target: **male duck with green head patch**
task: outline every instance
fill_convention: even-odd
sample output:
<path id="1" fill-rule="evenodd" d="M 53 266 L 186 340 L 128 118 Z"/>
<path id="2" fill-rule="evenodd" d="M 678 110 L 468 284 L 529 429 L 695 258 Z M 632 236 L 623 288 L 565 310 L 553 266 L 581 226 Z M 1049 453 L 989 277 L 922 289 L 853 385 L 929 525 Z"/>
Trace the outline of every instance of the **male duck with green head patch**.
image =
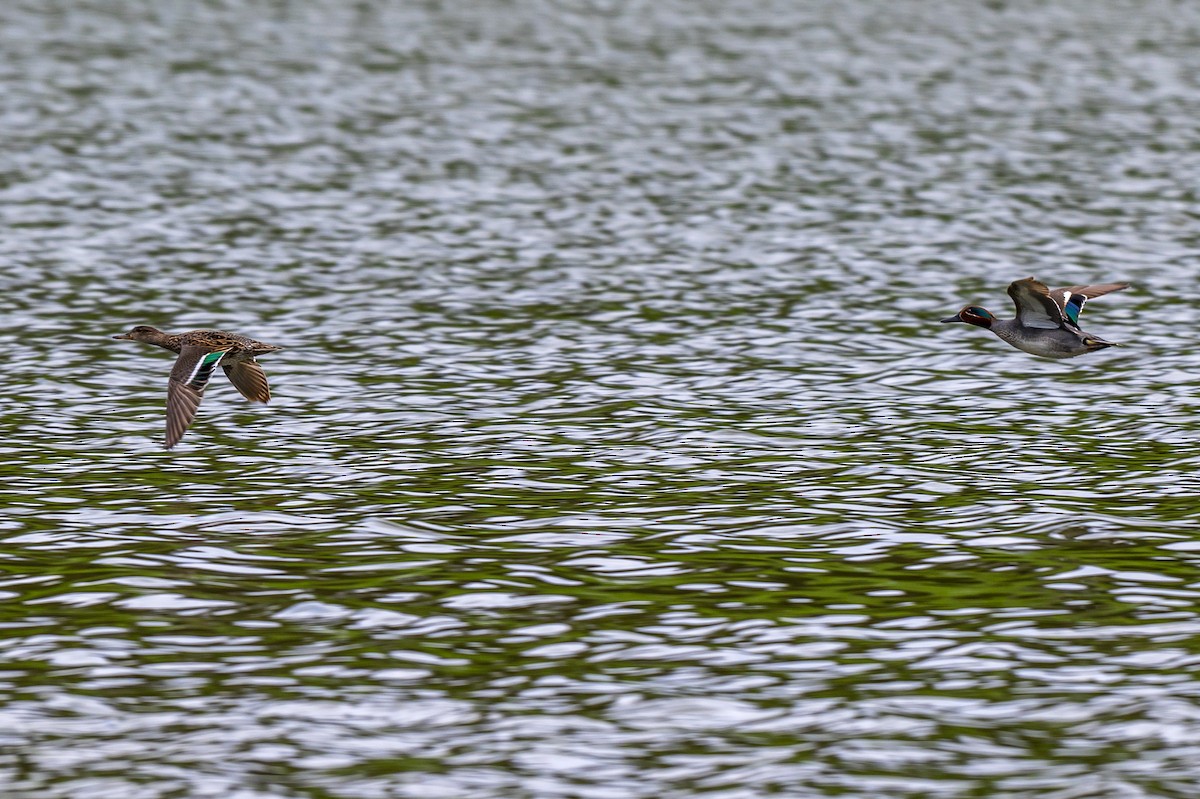
<path id="1" fill-rule="evenodd" d="M 1130 283 L 1115 283 L 1066 287 L 1052 290 L 1034 278 L 1030 277 L 1010 283 L 1007 291 L 1015 304 L 1017 315 L 1015 319 L 1000 319 L 980 306 L 968 305 L 952 318 L 940 320 L 944 323 L 962 322 L 988 329 L 1004 341 L 1023 351 L 1037 356 L 1056 359 L 1068 358 L 1119 345 L 1083 331 L 1079 326 L 1079 317 L 1086 300 L 1128 288 Z"/>

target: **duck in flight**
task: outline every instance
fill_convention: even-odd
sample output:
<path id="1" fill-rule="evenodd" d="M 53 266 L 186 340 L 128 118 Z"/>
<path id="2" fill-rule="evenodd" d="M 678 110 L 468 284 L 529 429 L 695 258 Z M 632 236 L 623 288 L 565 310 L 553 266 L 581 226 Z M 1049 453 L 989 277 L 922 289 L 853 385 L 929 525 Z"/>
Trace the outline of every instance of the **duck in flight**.
<path id="1" fill-rule="evenodd" d="M 1067 358 L 1119 345 L 1083 331 L 1079 326 L 1079 317 L 1086 300 L 1128 288 L 1130 283 L 1112 283 L 1051 289 L 1032 277 L 1011 282 L 1007 290 L 1015 305 L 1017 316 L 1013 319 L 999 319 L 989 311 L 977 305 L 968 305 L 953 317 L 940 320 L 944 323 L 962 322 L 988 329 L 1004 341 L 1021 350 L 1037 356 L 1058 359 Z"/>
<path id="2" fill-rule="evenodd" d="M 220 364 L 231 383 L 248 401 L 266 403 L 271 399 L 266 374 L 256 360 L 256 356 L 283 349 L 239 334 L 216 330 L 197 330 L 176 334 L 167 333 L 150 326 L 135 326 L 127 333 L 113 336 L 114 339 L 140 341 L 178 353 L 168 384 L 165 448 L 169 450 L 178 443 L 194 419 L 204 391 L 215 368 Z"/>

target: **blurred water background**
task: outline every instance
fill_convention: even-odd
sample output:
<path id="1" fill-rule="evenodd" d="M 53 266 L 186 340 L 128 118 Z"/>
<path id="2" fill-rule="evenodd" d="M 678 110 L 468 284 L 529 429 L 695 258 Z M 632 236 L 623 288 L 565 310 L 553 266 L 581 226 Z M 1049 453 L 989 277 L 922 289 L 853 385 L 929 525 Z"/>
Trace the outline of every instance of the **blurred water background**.
<path id="1" fill-rule="evenodd" d="M 165 3 L 95 0 L 0 5 L 0 457 L 0 783 L 5 797 L 92 799 L 229 798 L 610 799 L 1195 797 L 1200 794 L 1200 538 L 1197 303 L 1200 130 L 1200 5 L 1164 0 L 958 3 L 669 0 Z M 262 359 L 276 395 L 270 406 L 247 405 L 218 374 L 187 438 L 170 454 L 160 448 L 169 353 L 108 338 L 137 324 L 231 329 L 287 348 Z M 1008 316 L 1007 282 L 1032 273 L 1052 284 L 1130 280 L 1135 288 L 1088 304 L 1085 328 L 1129 346 L 1059 363 L 1031 358 L 978 329 L 936 323 L 971 301 Z"/>

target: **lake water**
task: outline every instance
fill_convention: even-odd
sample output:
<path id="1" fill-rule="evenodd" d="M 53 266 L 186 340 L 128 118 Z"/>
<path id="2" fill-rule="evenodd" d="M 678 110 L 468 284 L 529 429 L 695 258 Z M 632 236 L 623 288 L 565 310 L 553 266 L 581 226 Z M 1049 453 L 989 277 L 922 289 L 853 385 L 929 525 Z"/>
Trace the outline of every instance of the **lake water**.
<path id="1" fill-rule="evenodd" d="M 1200 421 L 1200 342 L 1192 322 L 1200 295 L 1200 5 L 1169 2 L 581 2 L 145 3 L 112 1 L 0 7 L 0 345 L 0 784 L 4 797 L 90 799 L 753 799 L 767 797 L 1115 799 L 1200 796 Z M 218 373 L 184 442 L 161 449 L 169 352 L 109 338 L 135 325 L 227 328 L 286 348 L 262 359 L 275 399 L 251 406 Z M 937 324 L 969 301 L 1009 316 L 1008 281 L 1033 274 L 1053 285 L 1130 280 L 1135 288 L 1088 304 L 1085 329 L 1128 346 L 1058 363 L 1029 357 L 976 328 Z"/>

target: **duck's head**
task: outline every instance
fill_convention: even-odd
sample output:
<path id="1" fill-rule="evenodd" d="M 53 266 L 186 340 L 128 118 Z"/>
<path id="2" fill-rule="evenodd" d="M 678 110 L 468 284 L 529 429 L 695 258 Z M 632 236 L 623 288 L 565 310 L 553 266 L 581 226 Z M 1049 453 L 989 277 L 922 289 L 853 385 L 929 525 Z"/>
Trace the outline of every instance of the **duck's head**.
<path id="1" fill-rule="evenodd" d="M 124 340 L 132 340 L 145 341 L 154 339 L 165 335 L 163 332 L 151 326 L 141 325 L 133 328 L 127 333 L 112 336 L 113 339 Z"/>
<path id="2" fill-rule="evenodd" d="M 949 323 L 960 322 L 982 327 L 986 329 L 990 328 L 996 317 L 989 311 L 979 306 L 970 305 L 963 308 L 959 313 L 952 317 L 940 321 L 943 323 Z"/>

